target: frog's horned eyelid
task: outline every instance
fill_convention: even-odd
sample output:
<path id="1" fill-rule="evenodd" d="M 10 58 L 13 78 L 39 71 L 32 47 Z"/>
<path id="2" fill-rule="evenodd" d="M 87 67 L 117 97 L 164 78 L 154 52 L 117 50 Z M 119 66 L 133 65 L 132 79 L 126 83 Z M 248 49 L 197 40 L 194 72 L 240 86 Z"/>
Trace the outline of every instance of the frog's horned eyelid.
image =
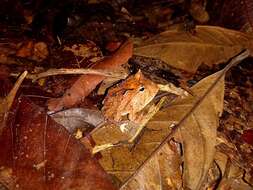
<path id="1" fill-rule="evenodd" d="M 143 92 L 145 89 L 142 85 L 139 89 L 139 91 Z"/>

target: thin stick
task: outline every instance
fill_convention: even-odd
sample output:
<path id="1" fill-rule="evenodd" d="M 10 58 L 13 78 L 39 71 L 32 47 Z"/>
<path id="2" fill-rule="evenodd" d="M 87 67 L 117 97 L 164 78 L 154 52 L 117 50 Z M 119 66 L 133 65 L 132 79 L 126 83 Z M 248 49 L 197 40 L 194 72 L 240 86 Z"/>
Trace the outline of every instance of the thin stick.
<path id="1" fill-rule="evenodd" d="M 11 90 L 6 98 L 7 102 L 7 109 L 9 110 L 12 105 L 13 102 L 17 92 L 21 85 L 23 81 L 26 77 L 28 73 L 27 71 L 24 71 L 20 76 L 14 85 L 14 86 Z"/>
<path id="2" fill-rule="evenodd" d="M 92 74 L 104 76 L 108 77 L 117 78 L 121 79 L 126 77 L 127 75 L 127 73 L 122 71 L 112 71 L 96 69 L 70 69 L 63 68 L 59 69 L 50 69 L 44 72 L 36 74 L 30 74 L 26 77 L 31 80 L 32 78 L 33 82 L 41 78 L 49 77 L 50 76 L 61 75 L 78 74 Z M 18 74 L 12 74 L 12 76 L 16 76 Z"/>
<path id="3" fill-rule="evenodd" d="M 136 170 L 124 183 L 121 187 L 120 189 L 126 185 L 127 185 L 128 182 L 139 173 L 142 168 L 152 159 L 154 155 L 158 153 L 161 149 L 174 135 L 179 129 L 179 128 L 188 118 L 199 106 L 203 101 L 210 93 L 215 87 L 217 84 L 222 78 L 230 68 L 236 65 L 243 60 L 249 56 L 250 54 L 249 50 L 244 50 L 232 59 L 228 65 L 224 68 L 218 77 L 213 83 L 207 90 L 202 97 L 201 97 L 195 102 L 193 106 L 183 117 L 179 122 L 178 124 L 174 125 L 175 126 L 171 129 L 171 133 L 168 134 L 162 141 L 158 147 L 154 149 L 151 153 L 144 161 Z"/>
<path id="4" fill-rule="evenodd" d="M 2 134 L 3 128 L 5 127 L 7 116 L 8 118 L 9 111 L 12 105 L 18 91 L 23 81 L 26 77 L 28 73 L 27 71 L 24 71 L 19 77 L 14 86 L 9 93 L 0 104 L 0 135 Z"/>

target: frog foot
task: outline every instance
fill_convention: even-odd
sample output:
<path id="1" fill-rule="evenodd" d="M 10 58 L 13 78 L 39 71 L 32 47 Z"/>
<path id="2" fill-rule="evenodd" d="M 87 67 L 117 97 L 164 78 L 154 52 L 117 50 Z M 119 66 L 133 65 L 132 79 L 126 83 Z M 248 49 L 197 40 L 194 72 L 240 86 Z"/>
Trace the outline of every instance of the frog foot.
<path id="1" fill-rule="evenodd" d="M 119 127 L 121 131 L 121 132 L 126 133 L 130 131 L 131 127 L 132 126 L 130 126 L 128 121 L 124 122 L 122 122 L 119 126 Z"/>

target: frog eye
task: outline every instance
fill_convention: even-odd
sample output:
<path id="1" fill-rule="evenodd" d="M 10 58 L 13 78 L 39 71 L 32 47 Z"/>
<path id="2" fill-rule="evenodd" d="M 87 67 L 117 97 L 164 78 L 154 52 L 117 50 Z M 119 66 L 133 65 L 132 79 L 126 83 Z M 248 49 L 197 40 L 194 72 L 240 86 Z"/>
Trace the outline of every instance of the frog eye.
<path id="1" fill-rule="evenodd" d="M 145 89 L 142 85 L 139 89 L 140 92 L 141 90 L 141 92 L 145 90 Z"/>

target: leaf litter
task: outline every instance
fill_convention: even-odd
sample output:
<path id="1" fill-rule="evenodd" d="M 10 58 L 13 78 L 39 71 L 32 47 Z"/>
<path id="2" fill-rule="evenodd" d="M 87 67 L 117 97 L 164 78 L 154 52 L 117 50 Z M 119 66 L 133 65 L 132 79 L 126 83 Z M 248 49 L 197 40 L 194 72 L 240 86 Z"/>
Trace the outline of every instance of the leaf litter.
<path id="1" fill-rule="evenodd" d="M 194 22 L 202 23 L 213 22 L 212 12 L 207 12 L 210 1 L 193 1 L 189 4 L 185 1 L 151 3 L 146 5 L 140 3 L 114 4 L 98 2 L 86 5 L 97 13 L 82 11 L 86 6 L 79 6 L 74 13 L 70 12 L 66 22 L 58 22 L 61 8 L 48 7 L 41 10 L 53 10 L 38 16 L 35 10 L 28 14 L 21 3 L 18 9 L 25 19 L 18 35 L 27 35 L 27 29 L 44 37 L 39 39 L 11 40 L 12 29 L 3 24 L 4 29 L 10 42 L 0 44 L 0 62 L 11 70 L 11 74 L 0 73 L 0 80 L 9 82 L 25 70 L 29 70 L 18 94 L 14 93 L 9 102 L 7 97 L 1 103 L 2 134 L 0 140 L 1 152 L 0 163 L 0 186 L 9 189 L 19 188 L 24 189 L 124 189 L 252 189 L 252 133 L 251 123 L 252 81 L 249 67 L 245 69 L 245 63 L 229 69 L 248 56 L 252 56 L 252 38 L 251 34 L 216 26 L 195 26 Z M 65 29 L 55 29 L 55 23 L 66 23 Z M 130 81 L 139 73 L 143 74 L 142 80 Z M 250 2 L 245 0 L 246 8 L 250 9 Z M 36 25 L 41 20 L 47 25 Z M 231 62 L 224 68 L 224 64 L 232 58 Z M 150 89 L 153 83 L 154 94 Z M 231 83 L 230 77 L 236 78 Z M 240 72 L 232 75 L 233 71 Z M 68 45 L 68 40 L 73 41 Z"/>

